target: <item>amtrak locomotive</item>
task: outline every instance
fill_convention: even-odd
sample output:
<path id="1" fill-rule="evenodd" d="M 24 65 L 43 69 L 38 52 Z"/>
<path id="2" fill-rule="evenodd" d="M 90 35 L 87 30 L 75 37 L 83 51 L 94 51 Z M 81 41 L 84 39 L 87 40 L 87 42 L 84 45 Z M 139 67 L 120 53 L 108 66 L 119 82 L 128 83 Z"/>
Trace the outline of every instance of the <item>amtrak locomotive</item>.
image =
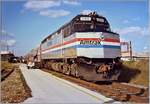
<path id="1" fill-rule="evenodd" d="M 112 32 L 110 28 L 110 25 L 105 17 L 102 16 L 97 14 L 96 12 L 89 13 L 91 14 L 85 15 L 81 14 L 74 17 L 71 21 L 64 25 L 55 32 L 51 34 L 42 41 L 37 51 L 38 51 L 38 55 L 36 55 L 40 60 L 40 66 L 60 72 L 61 72 L 68 75 L 72 75 L 72 76 L 81 78 L 85 80 L 92 81 L 110 81 L 117 80 L 120 73 L 120 69 L 121 65 L 119 58 L 121 54 L 120 39 L 119 34 Z"/>

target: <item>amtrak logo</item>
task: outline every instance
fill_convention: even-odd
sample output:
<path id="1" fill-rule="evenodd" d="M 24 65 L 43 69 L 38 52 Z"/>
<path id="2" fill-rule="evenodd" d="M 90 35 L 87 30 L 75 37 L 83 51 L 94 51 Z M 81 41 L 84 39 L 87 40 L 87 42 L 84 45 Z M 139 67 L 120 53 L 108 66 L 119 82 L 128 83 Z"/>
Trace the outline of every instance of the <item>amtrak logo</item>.
<path id="1" fill-rule="evenodd" d="M 96 40 L 91 40 L 93 39 L 89 40 L 82 40 L 81 39 L 80 44 L 85 45 L 102 45 L 102 43 L 100 43 L 104 40 L 104 36 L 102 35 L 100 35 L 100 38 Z"/>
<path id="2" fill-rule="evenodd" d="M 80 44 L 85 45 L 101 45 L 101 40 L 82 40 L 81 39 Z"/>

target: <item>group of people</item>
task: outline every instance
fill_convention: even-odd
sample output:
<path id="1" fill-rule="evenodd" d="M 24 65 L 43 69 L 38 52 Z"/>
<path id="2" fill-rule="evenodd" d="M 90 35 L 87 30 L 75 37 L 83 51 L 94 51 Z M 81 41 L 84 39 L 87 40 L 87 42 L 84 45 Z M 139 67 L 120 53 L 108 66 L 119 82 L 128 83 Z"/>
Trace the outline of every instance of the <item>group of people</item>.
<path id="1" fill-rule="evenodd" d="M 28 61 L 27 64 L 27 68 L 30 69 L 35 67 L 35 65 L 34 61 Z"/>

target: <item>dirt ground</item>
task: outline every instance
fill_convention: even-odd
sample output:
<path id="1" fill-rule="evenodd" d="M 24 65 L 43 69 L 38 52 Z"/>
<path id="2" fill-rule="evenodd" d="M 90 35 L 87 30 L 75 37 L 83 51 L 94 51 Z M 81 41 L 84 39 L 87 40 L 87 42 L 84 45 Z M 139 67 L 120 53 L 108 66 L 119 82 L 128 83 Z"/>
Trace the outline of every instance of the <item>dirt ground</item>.
<path id="1" fill-rule="evenodd" d="M 1 102 L 4 103 L 18 103 L 22 102 L 29 97 L 31 97 L 31 92 L 25 81 L 25 79 L 24 79 L 22 74 L 19 68 L 18 69 L 18 65 L 11 64 L 7 62 L 2 62 L 1 65 L 2 65 L 2 69 L 4 70 L 9 70 L 13 69 L 13 72 L 2 81 L 1 82 Z M 10 71 L 6 71 L 8 72 Z"/>

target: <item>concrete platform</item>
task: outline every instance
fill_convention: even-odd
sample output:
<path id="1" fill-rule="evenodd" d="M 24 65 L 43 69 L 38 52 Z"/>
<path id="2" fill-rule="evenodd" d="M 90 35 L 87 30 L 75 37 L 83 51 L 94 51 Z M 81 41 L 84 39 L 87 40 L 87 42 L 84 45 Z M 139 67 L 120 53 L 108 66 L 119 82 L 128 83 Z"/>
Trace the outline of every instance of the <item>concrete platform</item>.
<path id="1" fill-rule="evenodd" d="M 30 103 L 38 103 L 43 104 L 47 103 L 49 104 L 53 103 L 53 104 L 57 103 L 64 104 L 71 104 L 76 103 L 93 104 L 114 103 L 121 103 L 109 98 L 108 98 L 104 96 L 99 93 L 95 92 L 80 86 L 76 84 L 57 77 L 51 74 L 45 72 L 38 69 L 27 69 L 26 65 L 21 63 L 20 68 L 24 76 L 26 81 L 32 92 L 32 97 L 27 99 L 23 103 L 29 104 Z"/>

